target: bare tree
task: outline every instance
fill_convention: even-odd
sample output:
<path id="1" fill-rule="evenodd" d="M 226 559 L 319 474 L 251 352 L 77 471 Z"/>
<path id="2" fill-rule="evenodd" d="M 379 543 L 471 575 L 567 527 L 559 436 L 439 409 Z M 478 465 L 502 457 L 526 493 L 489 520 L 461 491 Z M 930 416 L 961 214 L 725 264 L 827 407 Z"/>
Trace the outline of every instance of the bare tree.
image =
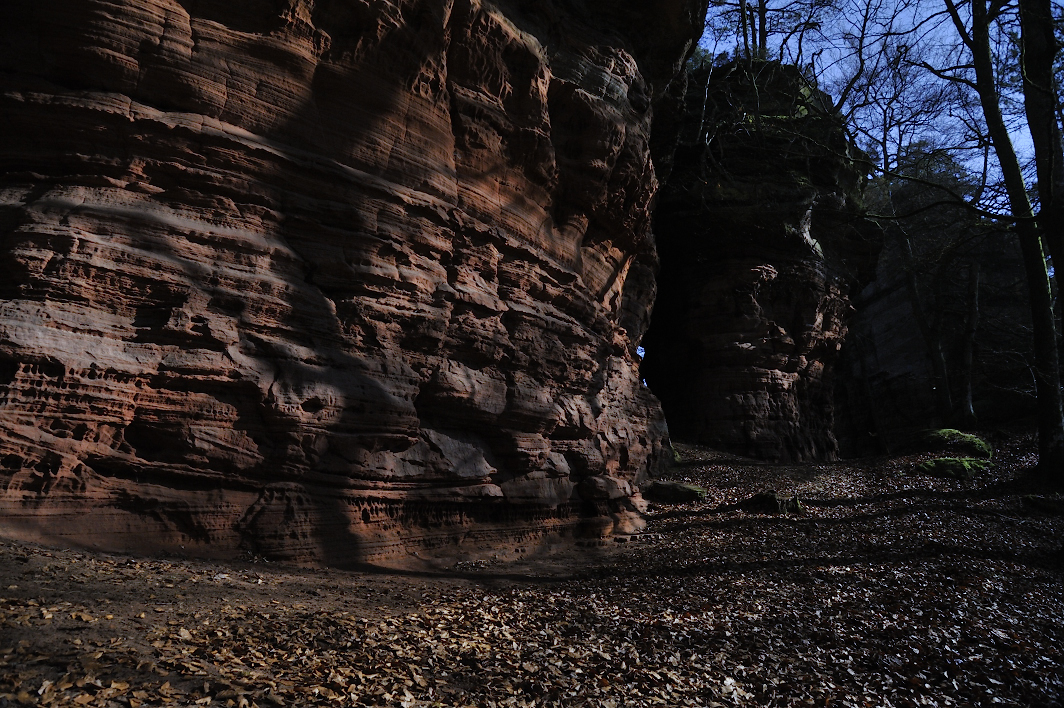
<path id="1" fill-rule="evenodd" d="M 1052 290 L 1043 247 L 1043 229 L 1038 228 L 1023 172 L 1003 111 L 999 85 L 1000 59 L 993 51 L 993 34 L 1002 30 L 998 25 L 1012 8 L 1006 0 L 970 0 L 963 2 L 943 0 L 961 46 L 957 55 L 966 61 L 940 73 L 951 80 L 969 87 L 978 96 L 990 141 L 997 158 L 1009 206 L 1022 252 L 1028 285 L 1035 349 L 1035 376 L 1038 405 L 1039 447 L 1040 466 L 1060 474 L 1064 473 L 1064 408 L 1062 404 L 1056 325 L 1052 305 Z M 1054 126 L 1057 122 L 1050 112 Z M 1024 43 L 1030 36 L 1021 38 Z M 1025 80 L 1025 90 L 1030 82 Z"/>
<path id="2" fill-rule="evenodd" d="M 714 54 L 731 49 L 736 58 L 774 60 L 805 66 L 807 58 L 804 54 L 807 38 L 814 37 L 814 44 L 824 40 L 821 30 L 830 22 L 827 18 L 835 13 L 835 0 L 711 0 L 706 24 L 707 38 Z"/>
<path id="3" fill-rule="evenodd" d="M 1064 471 L 1064 416 L 1060 383 L 1060 357 L 1048 257 L 1064 265 L 1064 156 L 1060 134 L 1064 113 L 1057 77 L 1061 62 L 1052 0 L 941 0 L 941 4 L 908 0 L 755 0 L 716 0 L 708 23 L 718 42 L 733 37 L 737 55 L 792 61 L 816 77 L 851 123 L 860 143 L 875 155 L 874 171 L 897 178 L 902 154 L 918 142 L 953 156 L 968 167 L 982 168 L 978 189 L 963 194 L 943 184 L 928 183 L 945 201 L 1010 226 L 1023 253 L 1034 342 L 1034 376 L 1037 394 L 1040 462 L 1047 469 Z M 1030 129 L 1034 150 L 1034 170 L 1028 170 L 1013 141 L 1014 132 Z M 1030 186 L 1036 182 L 1038 199 L 1032 203 Z M 1010 89 L 1009 75 L 1023 77 Z"/>
<path id="4" fill-rule="evenodd" d="M 845 62 L 849 70 L 836 79 L 841 99 L 864 143 L 877 151 L 877 171 L 893 175 L 904 147 L 921 134 L 938 148 L 971 158 L 983 157 L 982 187 L 969 197 L 939 185 L 944 201 L 955 201 L 1011 225 L 1023 255 L 1033 327 L 1034 365 L 1038 409 L 1040 462 L 1046 470 L 1064 471 L 1064 428 L 1057 333 L 1047 255 L 1061 253 L 1061 205 L 1064 194 L 1064 169 L 1059 130 L 1060 96 L 1053 67 L 1060 49 L 1055 41 L 1050 0 L 942 0 L 943 5 L 895 3 L 886 11 L 882 0 L 865 0 L 870 30 L 850 41 L 853 50 Z M 1037 214 L 1029 195 L 1029 180 L 1012 138 L 1014 131 L 1030 128 L 1035 148 L 1039 202 Z M 1008 90 L 1009 72 L 1023 75 L 1019 91 Z M 912 28 L 903 30 L 900 19 L 907 19 Z M 1054 260 L 1064 263 L 1064 253 Z"/>

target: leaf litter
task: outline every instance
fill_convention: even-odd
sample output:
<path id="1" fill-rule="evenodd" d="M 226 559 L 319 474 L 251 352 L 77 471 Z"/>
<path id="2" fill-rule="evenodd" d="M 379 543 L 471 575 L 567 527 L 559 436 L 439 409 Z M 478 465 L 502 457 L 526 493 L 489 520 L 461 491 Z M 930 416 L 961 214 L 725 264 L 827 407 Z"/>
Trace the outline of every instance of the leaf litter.
<path id="1" fill-rule="evenodd" d="M 919 456 L 828 464 L 768 465 L 682 446 L 682 462 L 669 476 L 708 490 L 704 501 L 648 508 L 648 532 L 604 546 L 570 548 L 518 561 L 449 561 L 412 570 L 321 570 L 262 563 L 148 559 L 0 541 L 0 706 L 358 706 L 1053 706 L 1064 702 L 1064 573 L 1061 566 L 1062 516 L 1023 501 L 1033 491 L 1017 479 L 1030 462 L 1029 439 L 998 453 L 994 469 L 971 480 L 949 480 L 918 475 Z M 802 500 L 799 515 L 744 512 L 742 500 L 769 490 Z"/>

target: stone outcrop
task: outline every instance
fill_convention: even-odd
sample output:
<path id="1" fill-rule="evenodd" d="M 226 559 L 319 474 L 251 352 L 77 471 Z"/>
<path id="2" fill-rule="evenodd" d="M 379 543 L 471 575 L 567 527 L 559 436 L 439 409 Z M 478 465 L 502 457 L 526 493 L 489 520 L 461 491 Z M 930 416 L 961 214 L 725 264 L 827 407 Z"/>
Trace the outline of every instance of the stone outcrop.
<path id="1" fill-rule="evenodd" d="M 655 255 L 649 208 L 657 186 L 649 145 L 651 116 L 701 27 L 699 2 L 493 2 L 471 0 L 7 0 L 0 12 L 0 533 L 107 547 L 229 554 L 241 549 L 283 558 L 341 563 L 450 544 L 526 545 L 546 532 L 610 533 L 638 525 L 630 497 L 661 456 L 665 426 L 658 403 L 640 382 L 636 353 L 653 299 Z"/>
<path id="2" fill-rule="evenodd" d="M 933 428 L 973 425 L 962 414 L 970 381 L 973 413 L 980 428 L 1009 426 L 1035 415 L 1034 383 L 1027 363 L 1033 360 L 1029 307 L 1021 254 L 1014 236 L 958 207 L 916 211 L 939 196 L 922 185 L 902 182 L 890 185 L 891 196 L 897 203 L 877 210 L 914 215 L 901 222 L 901 228 L 888 223 L 884 247 L 877 264 L 875 279 L 853 297 L 854 311 L 840 361 L 836 387 L 837 433 L 842 454 L 852 456 L 928 449 L 922 432 Z M 944 367 L 946 396 L 938 391 L 933 358 L 936 347 Z M 969 365 L 965 360 L 966 344 L 972 356 Z"/>
<path id="3" fill-rule="evenodd" d="M 877 231 L 855 217 L 863 174 L 853 165 L 857 150 L 849 143 L 828 98 L 805 81 L 793 68 L 757 61 L 749 69 L 743 64 L 692 71 L 674 165 L 655 213 L 655 230 L 660 245 L 661 273 L 653 324 L 647 335 L 643 374 L 664 407 L 673 437 L 763 459 L 796 461 L 834 458 L 838 447 L 832 431 L 832 370 L 846 331 L 851 288 L 870 278 L 881 239 Z"/>

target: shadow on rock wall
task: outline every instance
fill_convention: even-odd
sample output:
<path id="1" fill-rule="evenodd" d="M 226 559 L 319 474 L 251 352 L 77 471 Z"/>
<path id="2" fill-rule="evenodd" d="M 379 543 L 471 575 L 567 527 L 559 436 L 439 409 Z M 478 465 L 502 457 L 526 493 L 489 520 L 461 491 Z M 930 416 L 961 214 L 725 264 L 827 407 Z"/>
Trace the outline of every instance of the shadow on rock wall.
<path id="1" fill-rule="evenodd" d="M 52 0 L 9 3 L 4 8 L 2 150 L 6 174 L 0 189 L 4 305 L 0 311 L 0 444 L 3 533 L 106 547 L 229 555 L 241 549 L 283 558 L 345 564 L 412 549 L 526 547 L 550 532 L 627 533 L 639 524 L 630 496 L 661 456 L 665 427 L 656 401 L 640 383 L 633 351 L 642 331 L 625 331 L 621 314 L 649 311 L 653 289 L 631 264 L 655 261 L 647 210 L 656 185 L 648 145 L 652 91 L 621 35 L 567 23 L 565 5 L 509 11 L 475 2 L 196 2 L 104 3 Z M 681 24 L 676 42 L 683 50 L 700 27 Z M 649 70 L 667 75 L 668 63 L 655 58 Z"/>

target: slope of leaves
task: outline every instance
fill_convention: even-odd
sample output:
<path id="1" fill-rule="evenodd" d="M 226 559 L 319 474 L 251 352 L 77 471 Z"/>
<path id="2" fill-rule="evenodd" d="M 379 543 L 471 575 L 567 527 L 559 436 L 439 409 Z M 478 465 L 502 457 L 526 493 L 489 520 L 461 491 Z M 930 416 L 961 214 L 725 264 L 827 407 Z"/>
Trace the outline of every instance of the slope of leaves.
<path id="1" fill-rule="evenodd" d="M 0 549 L 0 705 L 178 705 L 627 706 L 838 705 L 843 706 L 1060 705 L 1064 694 L 1064 591 L 1060 552 L 1064 519 L 1022 499 L 1032 491 L 1014 479 L 1031 460 L 1024 445 L 1004 448 L 994 469 L 967 482 L 916 475 L 919 457 L 831 465 L 773 466 L 686 448 L 673 477 L 708 490 L 704 501 L 648 509 L 649 532 L 605 547 L 573 548 L 510 564 L 488 561 L 422 565 L 412 570 L 325 571 L 252 563 L 218 564 L 73 552 L 4 541 Z M 802 499 L 803 514 L 773 515 L 744 512 L 741 500 L 769 489 Z"/>

